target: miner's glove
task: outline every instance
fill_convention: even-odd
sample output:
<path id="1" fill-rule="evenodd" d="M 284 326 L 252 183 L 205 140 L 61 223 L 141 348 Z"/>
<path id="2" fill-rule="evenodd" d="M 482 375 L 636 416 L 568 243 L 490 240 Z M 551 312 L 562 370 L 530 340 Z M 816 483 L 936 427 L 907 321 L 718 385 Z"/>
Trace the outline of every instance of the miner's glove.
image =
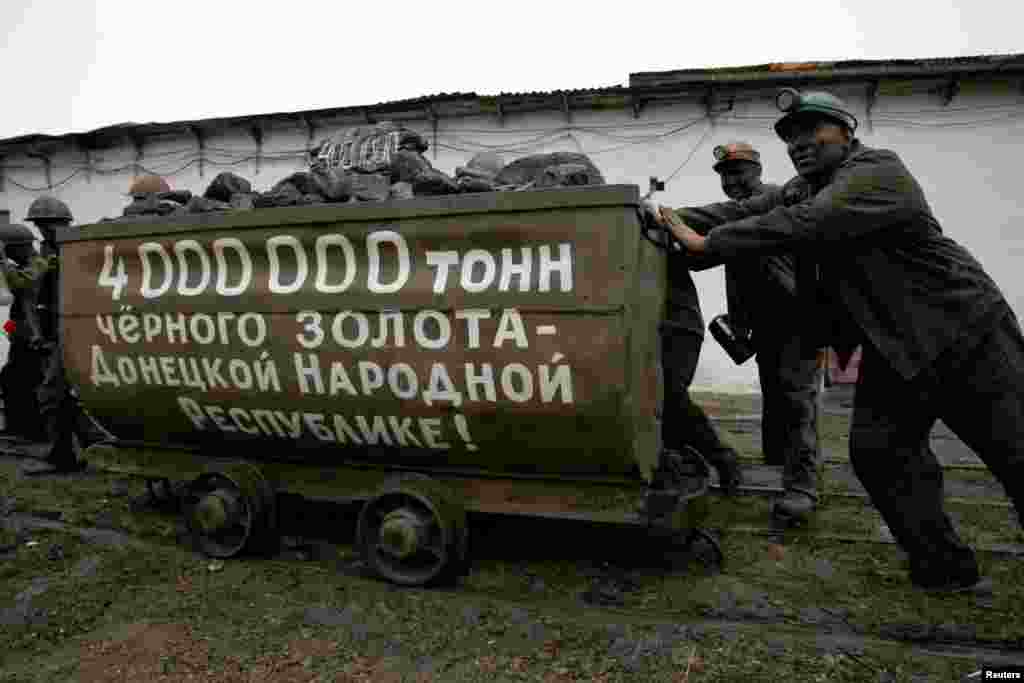
<path id="1" fill-rule="evenodd" d="M 670 232 L 668 225 L 661 215 L 661 207 L 653 201 L 647 200 L 642 200 L 639 209 L 642 236 L 660 249 L 672 251 L 680 251 L 681 247 Z"/>

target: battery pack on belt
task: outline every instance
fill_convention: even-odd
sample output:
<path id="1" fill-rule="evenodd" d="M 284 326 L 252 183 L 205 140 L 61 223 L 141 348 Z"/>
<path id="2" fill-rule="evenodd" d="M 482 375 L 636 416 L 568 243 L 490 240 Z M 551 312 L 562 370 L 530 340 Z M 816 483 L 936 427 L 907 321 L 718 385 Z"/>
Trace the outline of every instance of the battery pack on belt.
<path id="1" fill-rule="evenodd" d="M 715 317 L 709 325 L 709 330 L 715 339 L 737 365 L 741 365 L 752 357 L 756 352 L 749 337 L 740 336 L 729 323 L 727 316 L 723 314 Z"/>

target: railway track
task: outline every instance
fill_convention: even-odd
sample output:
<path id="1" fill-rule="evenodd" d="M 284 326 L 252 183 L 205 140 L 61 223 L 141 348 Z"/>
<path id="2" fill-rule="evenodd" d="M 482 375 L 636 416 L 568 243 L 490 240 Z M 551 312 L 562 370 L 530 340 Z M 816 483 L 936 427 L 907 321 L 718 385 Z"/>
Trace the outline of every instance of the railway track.
<path id="1" fill-rule="evenodd" d="M 898 648 L 916 655 L 941 657 L 996 666 L 1024 665 L 1024 637 L 1016 640 L 1001 640 L 972 637 L 962 629 L 951 626 L 892 623 L 868 630 L 851 623 L 841 611 L 820 610 L 810 623 L 801 623 L 803 616 L 795 619 L 747 607 L 709 607 L 700 615 L 645 605 L 641 607 L 590 604 L 585 607 L 589 620 L 601 623 L 657 628 L 674 627 L 674 634 L 698 641 L 709 636 L 734 637 L 739 634 L 771 639 L 777 643 L 814 642 L 823 650 L 857 659 L 871 656 L 865 653 L 882 648 Z M 156 547 L 159 543 L 114 530 L 77 526 L 53 519 L 53 514 L 11 513 L 0 520 L 5 525 L 15 525 L 22 530 L 50 530 L 76 535 L 89 542 L 139 551 Z M 523 599 L 509 599 L 469 585 L 461 585 L 454 589 L 460 599 L 475 604 L 527 610 L 537 618 L 564 615 L 581 607 L 577 598 L 540 600 L 533 596 Z M 329 563 L 323 571 L 337 570 L 354 578 L 372 580 L 357 561 L 345 563 Z M 622 581 L 623 571 L 600 562 L 594 572 L 596 581 Z M 303 547 L 303 541 L 292 537 L 284 555 L 271 562 L 297 563 L 295 549 Z M 492 525 L 504 526 L 503 535 L 519 535 L 512 527 L 525 521 L 521 518 L 510 516 L 503 520 L 492 520 Z M 530 573 L 530 560 L 513 562 L 520 572 Z M 847 542 L 854 539 L 824 538 L 838 542 Z M 346 548 L 345 544 L 337 544 L 334 548 Z"/>

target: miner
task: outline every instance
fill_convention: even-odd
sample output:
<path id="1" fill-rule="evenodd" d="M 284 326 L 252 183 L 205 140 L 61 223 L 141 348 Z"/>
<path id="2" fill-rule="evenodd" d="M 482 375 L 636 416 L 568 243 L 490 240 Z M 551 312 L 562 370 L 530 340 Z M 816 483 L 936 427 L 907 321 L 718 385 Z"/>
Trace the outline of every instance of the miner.
<path id="1" fill-rule="evenodd" d="M 990 582 L 981 578 L 975 554 L 960 538 L 944 510 L 942 469 L 928 445 L 930 430 L 939 417 L 982 459 L 1004 487 L 1020 518 L 1024 511 L 1024 335 L 1002 292 L 968 250 L 944 234 L 914 176 L 895 152 L 865 146 L 855 136 L 857 121 L 844 102 L 826 92 L 781 91 L 776 102 L 784 115 L 774 124 L 799 175 L 781 189 L 740 201 L 688 209 L 683 216 L 661 206 L 657 214 L 685 250 L 699 259 L 726 260 L 785 252 L 817 261 L 817 315 L 807 317 L 825 342 L 846 358 L 859 343 L 863 346 L 849 441 L 852 467 L 898 542 L 909 554 L 911 582 L 918 587 L 939 592 L 986 591 Z"/>
<path id="2" fill-rule="evenodd" d="M 691 264 L 679 254 L 669 252 L 667 266 L 667 290 L 664 318 L 660 324 L 661 357 L 664 391 L 662 414 L 662 440 L 665 448 L 682 453 L 688 447 L 693 448 L 716 470 L 721 488 L 728 494 L 734 493 L 743 483 L 736 450 L 723 441 L 702 408 L 692 400 L 689 390 L 694 377 L 704 337 L 705 328 L 696 287 L 690 272 Z"/>
<path id="3" fill-rule="evenodd" d="M 31 348 L 32 331 L 27 321 L 29 308 L 35 305 L 34 288 L 36 280 L 48 267 L 47 261 L 38 255 L 34 247 L 35 235 L 24 225 L 6 224 L 0 226 L 0 265 L 13 297 L 9 312 L 10 329 L 7 361 L 0 373 L 0 387 L 4 400 L 5 433 L 36 441 L 42 438 L 36 393 L 42 377 L 42 364 L 39 354 Z"/>
<path id="4" fill-rule="evenodd" d="M 793 254 L 769 254 L 731 260 L 725 267 L 729 329 L 748 340 L 756 354 L 762 398 L 762 453 L 767 464 L 783 466 L 784 496 L 773 505 L 773 513 L 789 521 L 801 522 L 814 510 L 817 500 L 817 365 L 815 344 L 802 331 L 801 319 L 809 312 L 802 307 L 796 292 L 796 260 Z M 760 155 L 748 142 L 733 142 L 715 148 L 713 170 L 720 176 L 722 191 L 731 200 L 740 201 L 768 192 L 779 192 L 778 186 L 763 183 Z M 683 208 L 679 214 L 685 222 L 690 218 Z M 692 220 L 699 224 L 699 215 Z"/>
<path id="5" fill-rule="evenodd" d="M 44 437 L 50 446 L 46 459 L 58 470 L 74 470 L 82 467 L 77 461 L 73 439 L 76 433 L 86 442 L 99 438 L 97 429 L 80 410 L 65 377 L 59 316 L 59 286 L 60 268 L 57 243 L 57 232 L 68 227 L 72 221 L 72 215 L 66 204 L 54 197 L 42 196 L 32 202 L 25 220 L 33 222 L 42 235 L 41 255 L 46 261 L 46 268 L 36 279 L 33 293 L 35 305 L 28 307 L 26 321 L 31 332 L 30 347 L 43 355 L 44 367 L 43 379 L 37 394 Z"/>

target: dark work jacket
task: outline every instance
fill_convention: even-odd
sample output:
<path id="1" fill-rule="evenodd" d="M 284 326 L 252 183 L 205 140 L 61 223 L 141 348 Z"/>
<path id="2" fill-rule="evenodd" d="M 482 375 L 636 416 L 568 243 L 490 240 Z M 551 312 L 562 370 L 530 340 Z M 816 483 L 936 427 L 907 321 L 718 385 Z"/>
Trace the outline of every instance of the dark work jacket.
<path id="1" fill-rule="evenodd" d="M 911 379 L 956 343 L 976 338 L 993 327 L 1009 308 L 1001 292 L 976 259 L 963 247 L 943 234 L 916 180 L 894 152 L 869 148 L 854 140 L 850 155 L 826 182 L 815 188 L 796 177 L 779 191 L 743 200 L 687 209 L 683 214 L 695 221 L 690 226 L 709 235 L 701 261 L 722 261 L 741 256 L 787 252 L 815 260 L 819 274 L 819 291 L 828 304 L 818 310 L 823 331 L 820 340 L 846 352 L 863 341 L 869 341 L 905 379 Z"/>
<path id="2" fill-rule="evenodd" d="M 54 342 L 58 336 L 59 288 L 60 267 L 58 255 L 51 252 L 45 256 L 47 268 L 40 274 L 36 296 L 37 304 L 37 313 L 44 338 Z"/>
<path id="3" fill-rule="evenodd" d="M 16 322 L 16 331 L 25 320 L 26 290 L 34 284 L 22 273 L 26 270 L 10 259 L 7 263 L 7 277 L 9 289 L 13 299 L 10 305 L 8 316 L 10 320 Z"/>
<path id="4" fill-rule="evenodd" d="M 662 333 L 680 332 L 704 337 L 704 325 L 697 291 L 684 255 L 670 251 L 667 258 L 667 287 L 665 317 L 662 326 Z"/>
<path id="5" fill-rule="evenodd" d="M 700 261 L 688 256 L 683 252 L 670 251 L 667 264 L 667 292 L 665 321 L 662 327 L 668 331 L 678 330 L 703 336 L 705 327 L 700 307 L 698 294 L 690 270 L 703 270 L 710 267 L 721 265 L 721 261 Z M 778 186 L 763 183 L 757 193 L 778 191 Z M 690 217 L 684 214 L 685 210 L 679 210 L 685 222 Z"/>
<path id="6" fill-rule="evenodd" d="M 37 299 L 37 291 L 40 280 L 49 268 L 49 261 L 35 253 L 23 267 L 12 261 L 8 262 L 7 276 L 9 287 L 13 297 L 9 312 L 9 319 L 15 323 L 15 329 L 11 339 L 12 344 L 27 344 L 32 337 L 32 330 L 27 321 L 29 307 L 34 307 Z"/>

